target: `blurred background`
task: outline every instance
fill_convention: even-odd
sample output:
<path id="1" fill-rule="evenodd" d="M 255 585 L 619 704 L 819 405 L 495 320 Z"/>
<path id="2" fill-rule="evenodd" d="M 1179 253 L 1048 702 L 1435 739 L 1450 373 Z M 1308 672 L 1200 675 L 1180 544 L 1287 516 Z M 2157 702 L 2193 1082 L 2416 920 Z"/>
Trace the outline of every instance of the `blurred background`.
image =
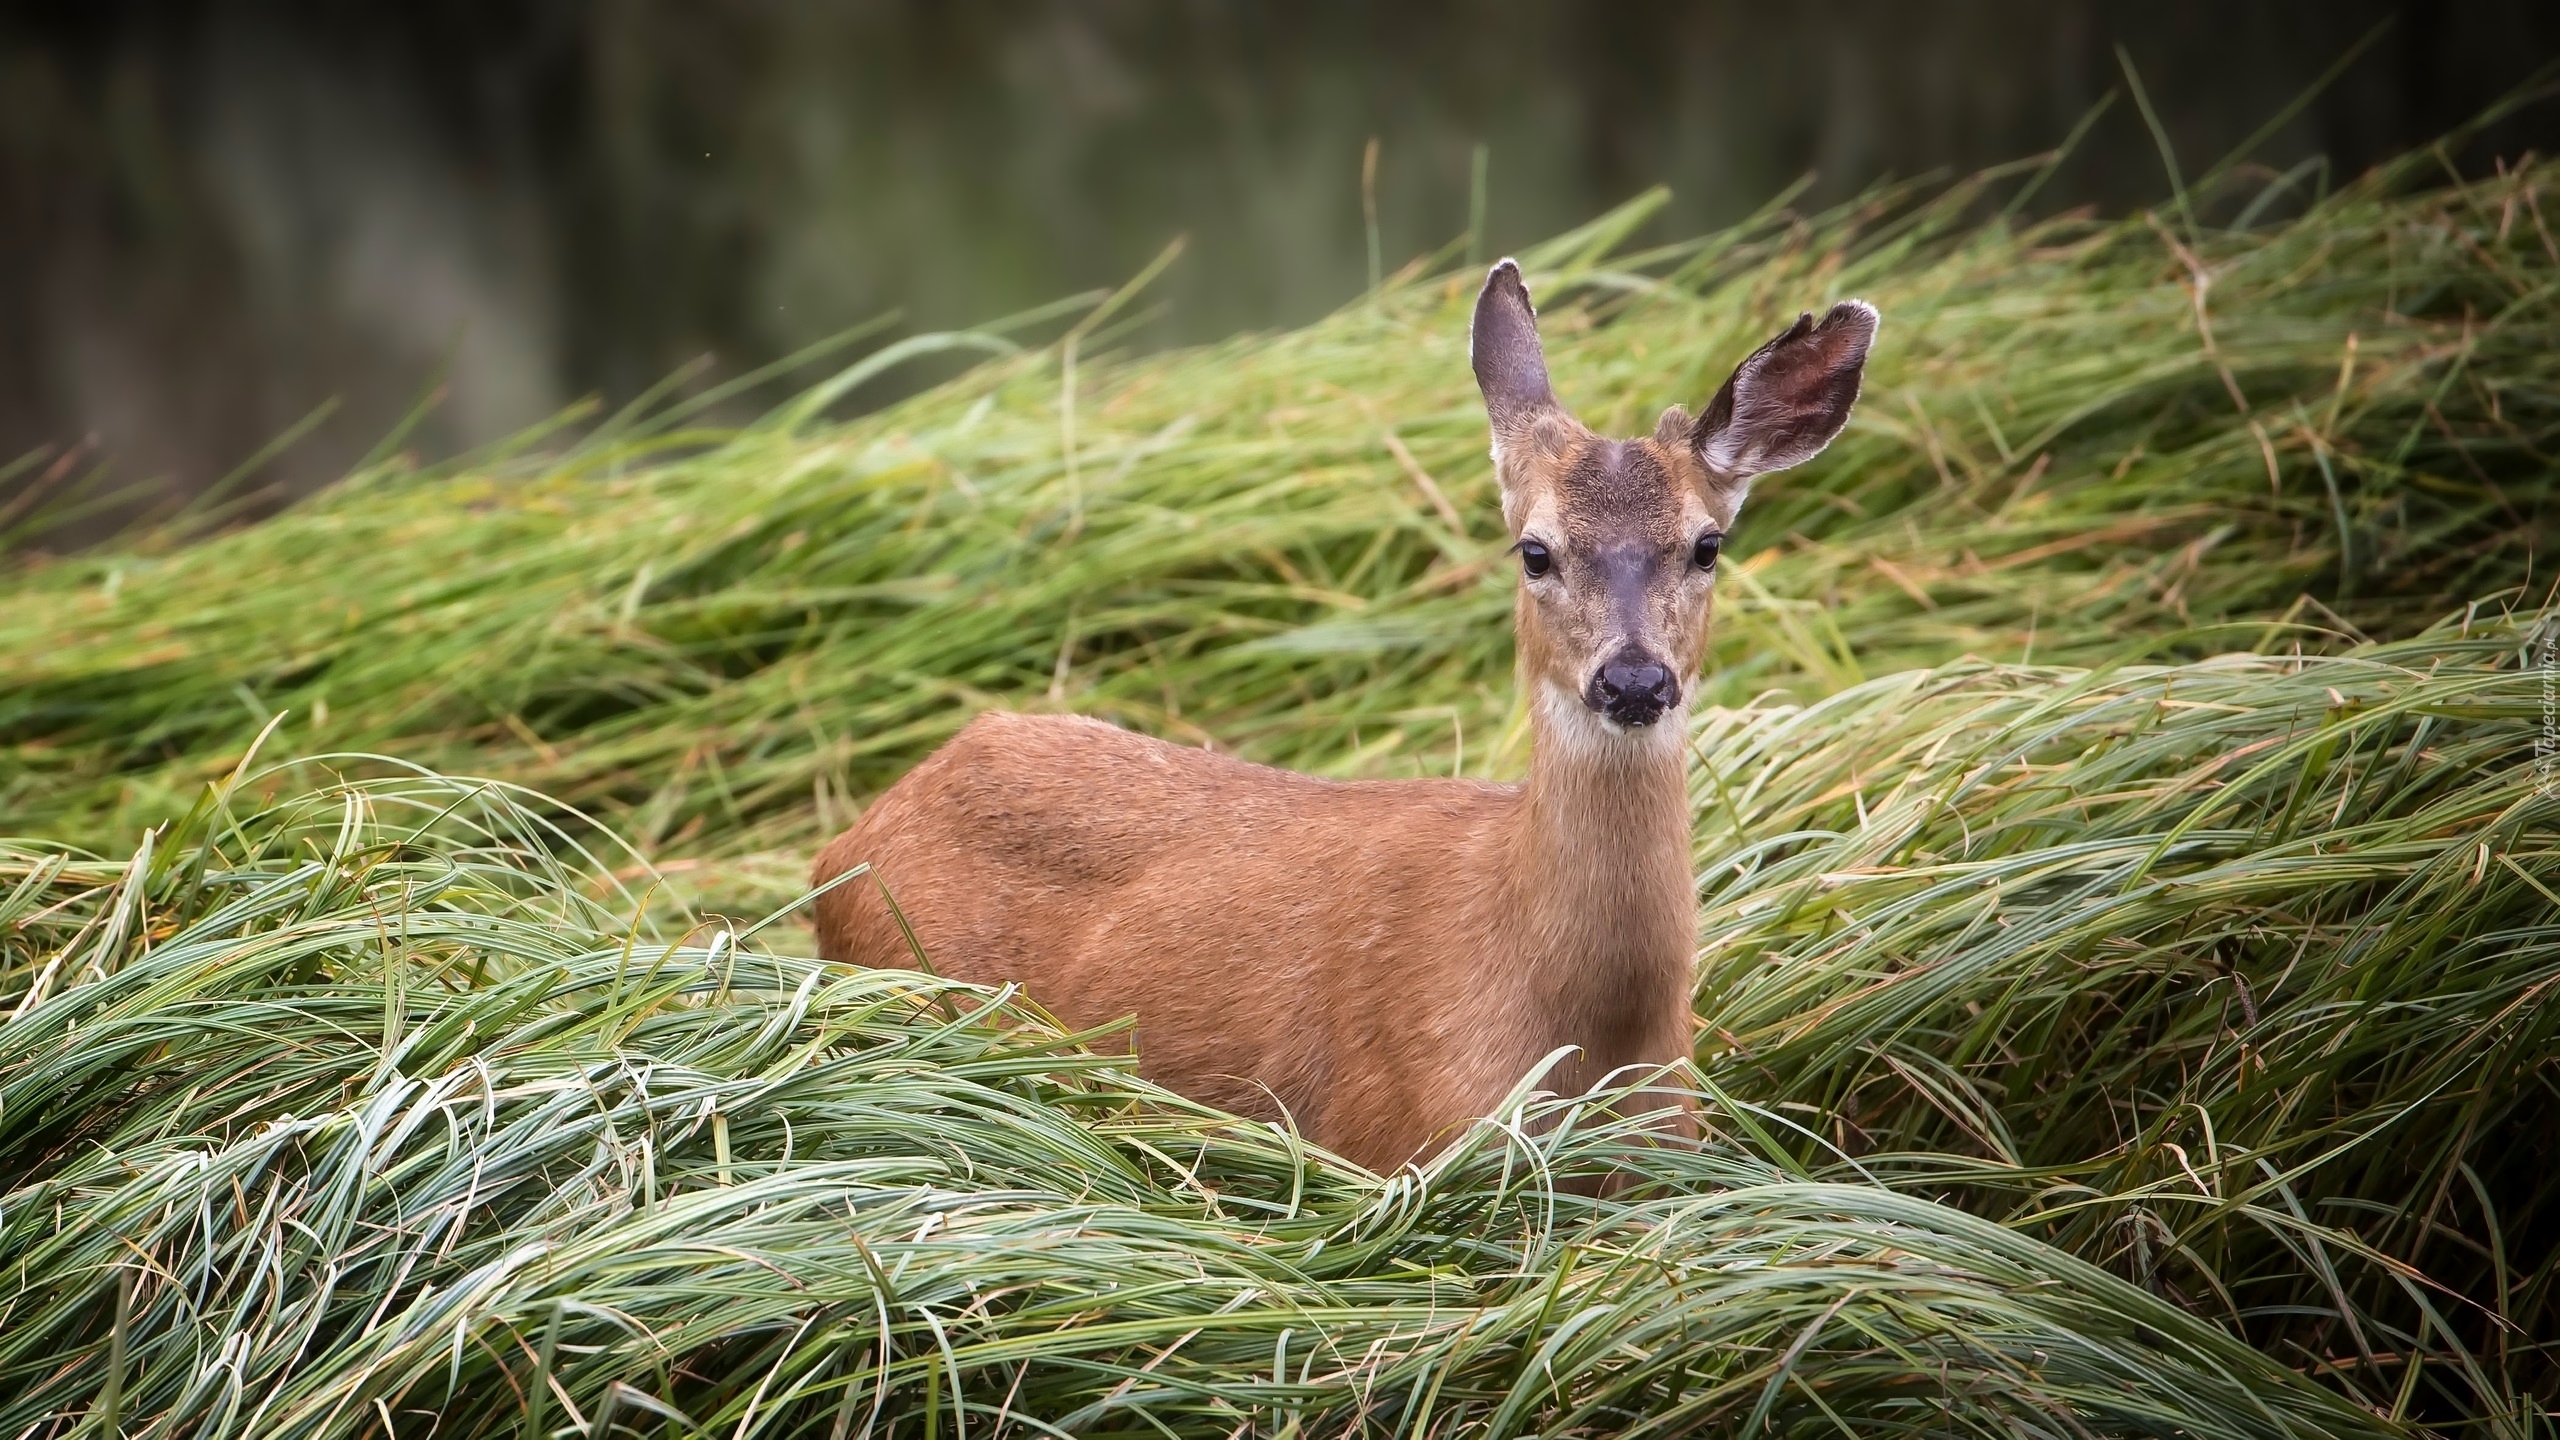
<path id="1" fill-rule="evenodd" d="M 889 334 L 977 322 L 1135 274 L 1178 233 L 1190 238 L 1143 339 L 1161 345 L 1304 321 L 1358 296 L 1372 273 L 1362 169 L 1371 139 L 1378 259 L 1388 271 L 1465 233 L 1480 172 L 1487 243 L 1495 251 L 1548 236 L 1658 182 L 1675 197 L 1653 226 L 1666 239 L 1741 217 L 1809 174 L 1808 204 L 1840 199 L 1879 179 L 1976 168 L 2049 148 L 2123 79 L 2122 45 L 2190 175 L 2247 138 L 2376 30 L 2388 27 L 2257 154 L 2277 167 L 2316 155 L 2347 174 L 2459 125 L 2560 54 L 2560 5 L 2547 0 L 2388 4 L 2372 0 L 1978 0 L 1974 3 L 1247 3 L 788 3 L 784 0 L 414 0 L 398 5 L 167 3 L 11 4 L 0 10 L 0 466 L 0 504 L 44 478 L 96 471 L 137 489 L 122 508 L 46 539 L 61 546 L 253 463 L 269 503 L 327 482 L 396 428 L 424 393 L 441 399 L 404 442 L 433 457 L 506 435 L 587 394 L 619 402 L 705 354 L 705 379 L 746 370 L 855 323 L 895 311 Z M 2134 208 L 2168 193 L 2162 156 L 2133 105 L 2114 105 L 2037 204 Z M 2560 114 L 2538 105 L 2447 161 L 2466 168 L 2560 142 Z"/>

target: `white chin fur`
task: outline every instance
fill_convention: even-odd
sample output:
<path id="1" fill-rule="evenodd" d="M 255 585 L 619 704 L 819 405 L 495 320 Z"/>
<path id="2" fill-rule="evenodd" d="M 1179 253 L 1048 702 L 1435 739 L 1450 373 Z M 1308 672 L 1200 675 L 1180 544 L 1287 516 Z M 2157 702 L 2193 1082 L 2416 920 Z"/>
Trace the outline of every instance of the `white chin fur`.
<path id="1" fill-rule="evenodd" d="M 1536 703 L 1548 739 L 1582 759 L 1638 758 L 1662 750 L 1679 751 L 1684 746 L 1688 722 L 1687 700 L 1664 712 L 1656 721 L 1642 727 L 1622 727 L 1586 705 L 1580 697 L 1544 681 L 1537 686 Z"/>

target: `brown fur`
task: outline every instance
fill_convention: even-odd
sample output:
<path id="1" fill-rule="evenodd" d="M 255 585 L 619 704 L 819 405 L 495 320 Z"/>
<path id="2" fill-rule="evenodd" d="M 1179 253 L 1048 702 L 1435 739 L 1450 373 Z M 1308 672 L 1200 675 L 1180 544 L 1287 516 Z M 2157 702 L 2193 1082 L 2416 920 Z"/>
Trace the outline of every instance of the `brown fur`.
<path id="1" fill-rule="evenodd" d="M 1375 1168 L 1393 1167 L 1433 1149 L 1482 1116 L 1551 1051 L 1579 1047 L 1546 1083 L 1576 1094 L 1624 1067 L 1662 1067 L 1690 1054 L 1695 916 L 1685 764 L 1685 696 L 1705 641 L 1712 573 L 1691 563 L 1696 539 L 1729 528 L 1750 476 L 1713 468 L 1715 453 L 1775 454 L 1801 437 L 1707 433 L 1675 409 L 1649 438 L 1619 442 L 1596 438 L 1553 403 L 1518 271 L 1505 262 L 1489 278 L 1476 321 L 1476 365 L 1493 421 L 1507 522 L 1554 552 L 1553 573 L 1522 584 L 1515 610 L 1522 679 L 1532 690 L 1533 755 L 1526 783 L 1325 781 L 1168 744 L 1083 718 L 984 714 L 902 780 L 817 858 L 819 883 L 869 861 L 877 876 L 835 888 L 817 903 L 821 955 L 871 967 L 913 963 L 881 888 L 892 895 L 936 969 L 973 982 L 1017 981 L 1067 1023 L 1088 1027 L 1133 1014 L 1142 1072 L 1194 1098 L 1250 1115 L 1291 1119 L 1318 1143 Z M 1845 418 L 1874 316 L 1866 317 L 1848 359 L 1840 326 L 1802 324 L 1749 360 L 1715 402 L 1729 418 L 1756 405 L 1821 446 Z M 1598 667 L 1630 646 L 1662 659 L 1680 679 L 1681 700 L 1659 722 L 1632 728 L 1607 721 L 1584 700 Z M 1765 395 L 1747 383 L 1761 363 L 1804 379 Z"/>

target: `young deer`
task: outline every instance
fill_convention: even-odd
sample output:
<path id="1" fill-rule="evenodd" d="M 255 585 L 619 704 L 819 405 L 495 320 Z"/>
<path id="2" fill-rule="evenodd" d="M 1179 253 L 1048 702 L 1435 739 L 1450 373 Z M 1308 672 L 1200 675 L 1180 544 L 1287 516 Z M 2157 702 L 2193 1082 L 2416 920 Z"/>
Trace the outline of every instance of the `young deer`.
<path id="1" fill-rule="evenodd" d="M 1525 784 L 1454 780 L 1331 782 L 1169 744 L 1084 718 L 985 713 L 898 783 L 817 859 L 819 884 L 868 860 L 879 882 L 840 885 L 817 902 L 820 955 L 872 967 L 910 963 L 908 939 L 879 892 L 884 887 L 938 969 L 971 982 L 1015 981 L 1071 1025 L 1135 1016 L 1141 1072 L 1194 1098 L 1249 1115 L 1292 1118 L 1314 1141 L 1372 1168 L 1393 1168 L 1454 1137 L 1558 1047 L 1580 1047 L 1547 1083 L 1578 1094 L 1624 1067 L 1657 1067 L 1690 1054 L 1696 922 L 1685 767 L 1687 686 L 1702 657 L 1718 554 L 1753 477 L 1809 460 L 1841 430 L 1856 398 L 1878 315 L 1856 300 L 1800 321 L 1743 361 L 1699 417 L 1668 409 L 1650 437 L 1613 442 L 1583 428 L 1555 400 L 1520 270 L 1508 259 L 1492 268 L 1474 312 L 1471 362 L 1489 413 L 1503 510 L 1521 566 L 1514 625 L 1535 742 Z"/>

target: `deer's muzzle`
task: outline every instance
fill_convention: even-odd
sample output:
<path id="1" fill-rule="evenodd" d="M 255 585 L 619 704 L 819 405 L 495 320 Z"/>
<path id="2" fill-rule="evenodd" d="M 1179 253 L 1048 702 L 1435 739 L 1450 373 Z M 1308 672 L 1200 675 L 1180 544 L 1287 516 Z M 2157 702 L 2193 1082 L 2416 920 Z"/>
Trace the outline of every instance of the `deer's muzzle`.
<path id="1" fill-rule="evenodd" d="M 1621 651 L 1603 664 L 1595 674 L 1584 694 L 1585 703 L 1619 725 L 1634 728 L 1652 724 L 1678 702 L 1678 685 L 1671 669 L 1651 656 L 1631 647 Z"/>

